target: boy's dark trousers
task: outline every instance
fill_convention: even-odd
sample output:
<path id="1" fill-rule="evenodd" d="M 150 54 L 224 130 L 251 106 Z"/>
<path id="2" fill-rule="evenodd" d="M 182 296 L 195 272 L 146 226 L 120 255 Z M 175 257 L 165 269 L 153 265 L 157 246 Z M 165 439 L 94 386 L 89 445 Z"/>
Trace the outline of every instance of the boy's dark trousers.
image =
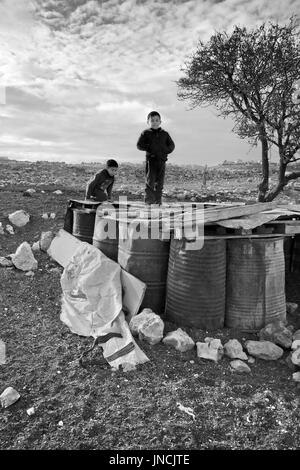
<path id="1" fill-rule="evenodd" d="M 165 170 L 165 161 L 161 159 L 154 157 L 147 157 L 146 162 L 146 166 L 145 170 L 146 176 L 145 201 L 146 204 L 161 204 L 163 186 L 164 182 Z"/>

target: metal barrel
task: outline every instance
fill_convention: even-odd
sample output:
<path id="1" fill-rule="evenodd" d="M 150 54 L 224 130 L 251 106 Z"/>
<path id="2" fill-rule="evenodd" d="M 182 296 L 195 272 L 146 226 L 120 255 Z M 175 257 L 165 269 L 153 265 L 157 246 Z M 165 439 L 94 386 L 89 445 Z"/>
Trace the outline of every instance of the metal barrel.
<path id="1" fill-rule="evenodd" d="M 226 276 L 226 241 L 223 239 L 218 239 L 204 240 L 204 244 L 201 249 L 193 250 L 188 249 L 188 243 L 185 239 L 179 240 L 172 237 L 171 242 L 168 270 L 166 302 L 166 319 L 181 325 L 205 329 L 215 329 L 222 328 L 224 324 L 225 308 Z"/>
<path id="2" fill-rule="evenodd" d="M 286 316 L 285 281 L 285 265 L 283 249 L 283 236 L 274 238 L 238 239 L 228 240 L 227 247 L 227 277 L 225 327 L 239 329 L 243 331 L 254 332 L 259 330 L 269 323 L 279 320 L 285 320 Z"/>
<path id="3" fill-rule="evenodd" d="M 81 208 L 83 209 L 75 208 L 73 210 L 73 235 L 80 240 L 88 243 L 92 244 L 94 229 L 96 211 L 95 209 Z"/>
<path id="4" fill-rule="evenodd" d="M 119 229 L 118 262 L 122 268 L 142 281 L 145 282 L 147 287 L 141 308 L 151 308 L 156 314 L 163 314 L 165 305 L 165 295 L 168 264 L 170 240 L 154 239 L 150 238 L 151 233 L 150 222 L 146 219 L 143 220 L 139 219 L 138 225 L 140 225 L 149 238 L 137 238 L 136 232 L 132 230 L 127 231 L 132 221 L 119 219 Z M 123 237 L 124 233 L 126 233 L 127 237 Z"/>
<path id="5" fill-rule="evenodd" d="M 118 262 L 118 250 L 119 228 L 119 223 L 117 218 L 103 216 L 96 214 L 95 225 L 93 236 L 93 245 L 102 251 L 106 256 L 114 261 Z"/>
<path id="6" fill-rule="evenodd" d="M 96 209 L 101 203 L 96 201 L 90 200 L 82 200 L 70 199 L 67 204 L 67 208 L 64 220 L 64 227 L 63 225 L 64 230 L 72 234 L 73 232 L 73 227 L 74 221 L 73 212 L 74 208 L 79 208 Z"/>

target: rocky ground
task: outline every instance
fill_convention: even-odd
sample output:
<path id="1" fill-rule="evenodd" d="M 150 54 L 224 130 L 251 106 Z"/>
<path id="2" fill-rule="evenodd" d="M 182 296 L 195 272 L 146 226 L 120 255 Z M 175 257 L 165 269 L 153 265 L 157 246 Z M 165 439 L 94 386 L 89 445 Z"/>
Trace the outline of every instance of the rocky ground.
<path id="1" fill-rule="evenodd" d="M 6 343 L 6 363 L 0 366 L 0 394 L 10 385 L 22 395 L 16 403 L 0 410 L 0 449 L 108 449 L 112 450 L 137 449 L 167 449 L 171 450 L 218 449 L 260 450 L 265 449 L 298 449 L 300 444 L 300 430 L 299 385 L 292 378 L 293 371 L 285 361 L 291 350 L 285 348 L 282 357 L 276 360 L 255 359 L 250 373 L 239 373 L 230 366 L 231 359 L 225 355 L 217 362 L 197 358 L 196 348 L 183 353 L 162 342 L 152 345 L 137 339 L 139 345 L 149 358 L 149 362 L 130 372 L 113 371 L 102 361 L 101 349 L 97 346 L 81 367 L 77 360 L 93 340 L 72 334 L 59 318 L 61 293 L 60 276 L 62 269 L 43 251 L 34 254 L 39 264 L 32 277 L 14 267 L 0 268 L 0 339 Z M 5 231 L 0 237 L 0 257 L 13 253 L 22 242 L 27 241 L 31 245 L 39 239 L 42 231 L 57 230 L 62 227 L 68 199 L 83 197 L 85 184 L 93 168 L 61 165 L 18 163 L 0 166 L 0 221 L 4 227 L 9 224 L 8 215 L 22 208 L 30 214 L 30 222 L 23 227 L 14 228 L 14 235 Z M 180 190 L 186 200 L 254 200 L 259 176 L 256 171 L 244 172 L 243 168 L 236 174 L 224 173 L 223 180 L 216 170 L 217 179 L 211 174 L 204 189 L 201 170 L 171 167 L 165 188 L 170 194 Z M 142 167 L 124 166 L 124 172 L 117 183 L 115 194 L 128 194 L 128 187 L 132 189 L 129 199 L 142 199 Z M 258 335 L 226 329 L 211 331 L 183 328 L 195 342 L 203 342 L 206 336 L 220 339 L 223 345 L 230 339 L 238 339 L 244 347 L 246 340 L 258 340 Z M 300 303 L 300 274 L 288 273 L 286 280 L 286 296 L 288 301 Z M 298 308 L 287 320 L 294 330 L 300 328 L 300 312 Z M 298 192 L 287 189 L 281 200 L 298 202 Z M 164 334 L 178 328 L 166 321 Z M 24 196 L 24 191 L 30 187 L 37 190 L 30 196 Z M 42 218 L 42 213 L 55 213 L 55 218 Z M 34 414 L 26 413 L 29 408 L 34 408 Z M 61 190 L 63 194 L 54 194 L 53 190 Z M 192 415 L 183 410 L 191 408 Z"/>

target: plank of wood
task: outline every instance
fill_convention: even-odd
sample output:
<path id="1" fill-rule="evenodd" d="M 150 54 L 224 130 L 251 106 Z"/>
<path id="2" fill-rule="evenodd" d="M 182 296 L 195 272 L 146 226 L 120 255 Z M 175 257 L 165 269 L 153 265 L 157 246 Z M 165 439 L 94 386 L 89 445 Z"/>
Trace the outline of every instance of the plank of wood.
<path id="1" fill-rule="evenodd" d="M 183 221 L 185 226 L 192 224 L 197 220 L 197 225 L 203 223 L 204 218 L 204 224 L 211 222 L 215 222 L 227 219 L 235 218 L 250 215 L 256 214 L 266 210 L 275 208 L 278 204 L 274 201 L 267 203 L 261 203 L 253 204 L 242 206 L 237 206 L 225 208 L 220 208 L 205 210 L 200 212 L 196 211 L 192 213 L 187 213 L 181 216 L 174 218 L 174 222 L 170 226 L 170 228 L 174 227 L 176 223 L 179 224 Z"/>
<path id="2" fill-rule="evenodd" d="M 273 229 L 275 234 L 276 233 L 280 233 L 292 235 L 299 234 L 300 232 L 300 221 L 294 220 L 275 220 L 275 221 L 267 223 L 266 226 L 274 228 Z"/>
<path id="3" fill-rule="evenodd" d="M 280 214 L 271 213 L 260 213 L 245 217 L 217 221 L 216 224 L 227 228 L 240 229 L 248 230 L 253 229 L 273 220 L 280 216 Z"/>

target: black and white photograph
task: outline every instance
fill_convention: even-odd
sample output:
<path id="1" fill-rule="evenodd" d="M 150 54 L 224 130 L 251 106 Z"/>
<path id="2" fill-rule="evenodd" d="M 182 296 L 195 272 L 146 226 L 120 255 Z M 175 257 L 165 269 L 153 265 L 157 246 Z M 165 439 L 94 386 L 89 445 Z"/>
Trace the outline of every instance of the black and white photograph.
<path id="1" fill-rule="evenodd" d="M 300 2 L 293 0 L 0 0 L 0 451 L 14 451 L 69 451 L 94 451 L 98 464 L 136 468 L 197 466 L 208 450 L 210 458 L 244 454 L 244 459 L 257 455 L 257 451 L 297 451 L 300 446 Z"/>

